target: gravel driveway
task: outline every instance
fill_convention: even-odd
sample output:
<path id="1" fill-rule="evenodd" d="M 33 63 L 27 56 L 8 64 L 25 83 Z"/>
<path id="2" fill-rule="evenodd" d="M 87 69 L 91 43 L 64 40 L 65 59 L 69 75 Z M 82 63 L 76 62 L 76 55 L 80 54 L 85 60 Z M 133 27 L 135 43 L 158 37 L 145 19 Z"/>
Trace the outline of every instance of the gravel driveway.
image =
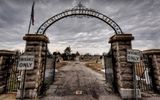
<path id="1" fill-rule="evenodd" d="M 65 66 L 63 67 L 57 72 L 55 81 L 50 87 L 47 91 L 47 95 L 44 97 L 40 99 L 42 100 L 121 100 L 120 97 L 119 97 L 113 93 L 109 85 L 106 84 L 105 81 L 104 75 L 96 72 L 90 69 L 85 66 L 85 63 L 76 61 L 77 62 L 70 62 Z"/>

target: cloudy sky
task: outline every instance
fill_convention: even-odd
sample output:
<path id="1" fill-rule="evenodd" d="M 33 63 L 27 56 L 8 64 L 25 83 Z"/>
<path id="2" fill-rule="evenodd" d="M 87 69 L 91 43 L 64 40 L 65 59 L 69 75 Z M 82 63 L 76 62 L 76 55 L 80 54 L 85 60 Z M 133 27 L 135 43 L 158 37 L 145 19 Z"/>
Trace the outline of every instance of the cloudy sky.
<path id="1" fill-rule="evenodd" d="M 83 4 L 88 8 L 95 9 L 109 17 L 115 21 L 122 29 L 124 33 L 132 33 L 135 38 L 133 42 L 133 48 L 142 50 L 154 48 L 160 48 L 160 0 L 82 0 Z M 59 51 L 63 52 L 66 46 L 70 46 L 74 52 L 78 51 L 81 53 L 99 53 L 108 52 L 109 48 L 110 48 L 110 44 L 108 43 L 109 39 L 114 33 L 113 29 L 111 28 L 103 22 L 95 18 L 72 18 L 68 17 L 70 18 L 65 18 L 59 21 L 54 24 L 46 31 L 46 35 L 49 37 L 50 41 L 49 45 L 50 51 Z M 21 38 L 27 33 L 32 4 L 33 0 L 0 0 L 0 49 L 8 49 L 13 50 L 17 49 L 24 50 L 25 46 L 25 41 Z M 76 5 L 78 0 L 36 0 L 35 9 L 35 25 L 31 27 L 30 33 L 35 33 L 40 25 L 49 18 L 67 9 L 72 8 Z"/>

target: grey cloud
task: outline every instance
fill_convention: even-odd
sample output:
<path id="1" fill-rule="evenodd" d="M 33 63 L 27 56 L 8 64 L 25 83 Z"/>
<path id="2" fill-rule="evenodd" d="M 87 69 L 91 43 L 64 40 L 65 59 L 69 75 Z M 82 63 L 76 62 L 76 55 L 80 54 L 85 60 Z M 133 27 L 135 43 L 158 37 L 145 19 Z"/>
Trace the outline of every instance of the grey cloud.
<path id="1" fill-rule="evenodd" d="M 141 49 L 156 48 L 160 48 L 160 46 L 156 44 L 160 42 L 160 38 L 159 34 L 160 30 L 160 1 L 158 0 L 82 0 L 82 1 L 86 7 L 95 9 L 111 18 L 118 23 L 124 32 L 125 33 L 132 33 L 135 37 L 135 41 L 133 41 L 133 47 L 136 48 Z M 65 48 L 65 46 L 71 45 L 76 50 L 78 49 L 84 52 L 88 51 L 101 53 L 107 51 L 109 47 L 108 41 L 110 36 L 112 36 L 114 31 L 108 26 L 103 22 L 97 19 L 93 18 L 84 18 L 80 19 L 74 18 L 66 18 L 57 22 L 50 27 L 47 31 L 47 35 L 51 41 L 50 46 L 51 50 L 54 50 L 54 48 L 60 48 L 60 50 Z M 26 43 L 21 39 L 27 31 L 28 27 L 31 8 L 33 0 L 1 0 L 0 3 L 0 45 L 1 45 L 0 49 L 8 48 L 9 49 L 18 48 L 23 49 L 23 43 Z M 35 9 L 35 25 L 31 27 L 31 33 L 36 32 L 39 26 L 45 21 L 52 16 L 61 12 L 68 8 L 72 8 L 77 0 L 36 0 Z M 82 36 L 78 34 L 83 33 Z M 147 40 L 147 45 L 145 45 Z"/>

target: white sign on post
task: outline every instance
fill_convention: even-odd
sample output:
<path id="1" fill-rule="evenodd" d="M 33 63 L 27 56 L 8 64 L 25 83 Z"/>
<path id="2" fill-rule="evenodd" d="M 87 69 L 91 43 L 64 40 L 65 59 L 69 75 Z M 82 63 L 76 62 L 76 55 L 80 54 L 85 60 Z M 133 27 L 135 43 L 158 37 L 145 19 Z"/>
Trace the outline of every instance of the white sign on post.
<path id="1" fill-rule="evenodd" d="M 128 49 L 127 50 L 127 61 L 130 62 L 140 62 L 141 52 L 140 50 Z"/>
<path id="2" fill-rule="evenodd" d="M 18 65 L 18 70 L 30 70 L 34 68 L 34 56 L 32 55 L 24 55 L 20 56 L 20 57 Z"/>

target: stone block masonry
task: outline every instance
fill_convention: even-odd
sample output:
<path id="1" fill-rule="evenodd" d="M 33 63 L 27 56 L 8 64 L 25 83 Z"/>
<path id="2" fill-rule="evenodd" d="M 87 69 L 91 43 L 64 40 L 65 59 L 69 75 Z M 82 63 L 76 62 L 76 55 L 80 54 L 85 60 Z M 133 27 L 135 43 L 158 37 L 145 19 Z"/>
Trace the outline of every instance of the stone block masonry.
<path id="1" fill-rule="evenodd" d="M 45 56 L 47 48 L 46 48 L 47 43 L 49 43 L 49 41 L 47 37 L 45 35 L 41 34 L 26 34 L 23 38 L 25 41 L 26 39 L 26 46 L 24 54 L 30 55 L 34 55 L 35 57 L 34 62 L 35 66 L 34 64 L 34 69 L 32 70 L 27 70 L 26 72 L 25 85 L 24 98 L 35 99 L 37 98 L 41 90 L 42 85 L 44 80 L 45 61 Z M 21 94 L 22 90 L 20 88 L 17 92 L 17 98 L 21 98 Z M 22 87 L 22 82 L 21 85 Z"/>
<path id="2" fill-rule="evenodd" d="M 115 79 L 115 84 L 117 87 L 118 91 L 123 99 L 130 98 L 134 98 L 133 79 L 133 64 L 132 64 L 128 62 L 127 61 L 127 49 L 132 49 L 131 41 L 135 38 L 131 35 L 133 34 L 117 34 L 115 35 L 114 35 L 110 38 L 109 43 L 111 43 L 111 47 L 113 54 L 114 63 L 113 63 Z M 137 89 L 137 93 L 139 93 L 140 90 Z M 139 97 L 140 99 L 140 96 Z"/>

